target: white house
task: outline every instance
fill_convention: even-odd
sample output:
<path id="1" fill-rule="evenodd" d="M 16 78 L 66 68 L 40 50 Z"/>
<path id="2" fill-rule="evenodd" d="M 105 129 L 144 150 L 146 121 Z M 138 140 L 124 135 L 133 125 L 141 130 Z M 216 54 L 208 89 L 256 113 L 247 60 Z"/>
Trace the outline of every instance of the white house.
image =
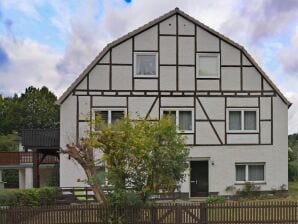
<path id="1" fill-rule="evenodd" d="M 249 181 L 261 186 L 261 190 L 268 191 L 288 184 L 287 164 L 288 160 L 287 139 L 288 109 L 291 104 L 243 47 L 176 8 L 164 15 L 116 40 L 106 46 L 60 98 L 58 102 L 61 106 L 60 146 L 64 148 L 67 143 L 75 142 L 82 137 L 88 126 L 87 114 L 91 120 L 98 112 L 110 123 L 127 113 L 133 118 L 137 119 L 136 113 L 151 120 L 156 120 L 171 110 L 182 135 L 187 136 L 187 144 L 191 147 L 186 181 L 181 185 L 181 191 L 188 193 L 190 197 L 205 196 L 209 194 L 218 194 L 225 195 L 227 186 L 241 187 L 244 183 Z M 66 156 L 61 156 L 60 165 L 60 187 L 84 186 L 84 182 L 76 181 L 86 179 L 83 170 Z"/>

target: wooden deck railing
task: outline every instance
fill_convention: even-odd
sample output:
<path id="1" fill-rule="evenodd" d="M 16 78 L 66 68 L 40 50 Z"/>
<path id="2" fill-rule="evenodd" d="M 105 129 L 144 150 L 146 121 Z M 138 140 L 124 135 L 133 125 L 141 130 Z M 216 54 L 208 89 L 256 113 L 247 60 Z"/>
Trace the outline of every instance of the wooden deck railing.
<path id="1" fill-rule="evenodd" d="M 156 204 L 152 206 L 127 206 L 123 207 L 109 206 L 103 206 L 96 204 L 89 204 L 58 206 L 41 207 L 37 208 L 0 208 L 0 223 L 13 224 L 67 224 L 101 224 L 114 223 L 137 224 L 228 224 L 233 223 L 241 224 L 248 223 L 246 224 L 264 223 L 268 224 L 283 223 L 298 223 L 298 202 L 290 201 L 256 201 L 254 202 L 240 202 L 216 204 L 210 204 L 204 203 L 198 204 L 194 203 L 180 204 Z"/>
<path id="2" fill-rule="evenodd" d="M 33 163 L 34 157 L 34 153 L 36 152 L 0 152 L 0 165 L 17 165 L 29 163 Z M 59 160 L 56 156 L 48 155 L 42 160 L 41 164 L 55 164 L 59 162 Z M 41 161 L 43 154 L 39 153 L 37 153 L 38 155 L 38 161 Z"/>

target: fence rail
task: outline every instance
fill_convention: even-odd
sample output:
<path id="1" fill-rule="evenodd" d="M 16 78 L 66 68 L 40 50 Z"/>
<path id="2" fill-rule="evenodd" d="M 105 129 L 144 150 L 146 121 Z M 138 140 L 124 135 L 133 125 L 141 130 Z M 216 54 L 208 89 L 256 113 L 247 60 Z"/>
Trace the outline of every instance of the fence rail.
<path id="1" fill-rule="evenodd" d="M 94 193 L 91 187 L 61 187 L 59 189 L 62 195 L 67 196 L 73 195 L 72 196 L 74 197 L 69 197 L 70 200 L 68 201 L 69 203 L 73 202 L 80 203 L 91 203 L 96 201 L 95 198 Z M 175 200 L 183 198 L 187 198 L 187 194 L 179 192 L 174 192 L 170 193 L 156 193 L 152 195 L 149 199 L 152 201 L 156 201 L 156 200 L 160 201 L 165 200 Z M 107 194 L 111 191 L 114 190 L 110 187 L 106 186 L 102 186 L 102 188 L 103 192 Z M 75 198 L 75 201 L 71 200 Z"/>
<path id="2" fill-rule="evenodd" d="M 135 224 L 215 224 L 219 223 L 223 224 L 232 223 L 298 223 L 298 202 L 290 201 L 258 201 L 256 202 L 239 202 L 216 204 L 205 204 L 207 203 L 196 204 L 192 203 L 188 204 L 158 204 L 154 206 L 133 207 L 131 206 L 122 207 L 104 206 L 93 204 L 62 206 L 57 206 L 33 208 L 4 208 L 0 209 L 0 223 L 11 224 L 80 224 L 103 224 L 112 223 Z"/>

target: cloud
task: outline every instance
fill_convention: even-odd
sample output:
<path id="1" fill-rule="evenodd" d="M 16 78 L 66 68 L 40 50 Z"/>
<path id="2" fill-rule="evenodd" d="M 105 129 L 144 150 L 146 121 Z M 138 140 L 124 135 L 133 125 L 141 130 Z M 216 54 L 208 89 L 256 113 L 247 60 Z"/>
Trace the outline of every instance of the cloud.
<path id="1" fill-rule="evenodd" d="M 9 9 L 17 10 L 21 12 L 26 16 L 32 19 L 39 20 L 41 16 L 38 12 L 37 7 L 41 5 L 47 1 L 45 0 L 3 0 L 0 4 L 2 5 L 4 10 L 11 10 Z"/>
<path id="2" fill-rule="evenodd" d="M 289 126 L 288 129 L 289 134 L 296 133 L 298 133 L 298 97 L 297 92 L 290 92 L 286 94 L 288 98 L 292 104 L 292 105 L 289 110 L 288 117 L 288 122 Z"/>
<path id="3" fill-rule="evenodd" d="M 9 59 L 7 54 L 5 50 L 4 51 L 3 47 L 0 46 L 0 68 L 4 69 L 2 68 L 7 65 L 9 63 Z"/>
<path id="4" fill-rule="evenodd" d="M 27 87 L 31 85 L 38 87 L 45 85 L 49 87 L 52 91 L 59 91 L 57 87 L 61 81 L 61 78 L 57 72 L 55 66 L 59 60 L 61 56 L 53 51 L 47 46 L 39 44 L 28 39 L 22 40 L 19 39 L 16 41 L 10 38 L 5 38 L 1 37 L 0 40 L 0 44 L 3 52 L 7 52 L 7 56 L 10 62 L 5 68 L 0 69 L 0 86 L 4 87 L 10 92 L 1 92 L 1 94 L 7 95 L 8 94 L 19 93 Z"/>
<path id="5" fill-rule="evenodd" d="M 280 61 L 283 68 L 285 72 L 290 73 L 288 74 L 294 75 L 298 77 L 298 53 L 297 55 L 298 49 L 298 25 L 294 34 L 292 37 L 291 42 L 289 46 L 282 49 L 280 51 L 277 56 Z"/>
<path id="6" fill-rule="evenodd" d="M 67 77 L 65 81 L 66 81 L 70 84 L 73 79 L 77 77 L 85 68 L 96 56 L 101 50 L 108 41 L 104 33 L 100 27 L 100 23 L 95 19 L 96 9 L 95 2 L 91 0 L 91 2 L 81 5 L 80 15 L 73 16 L 70 21 L 68 29 L 62 32 L 66 32 L 67 43 L 65 49 L 63 57 L 59 61 L 56 66 L 57 69 L 60 75 Z M 61 6 L 56 5 L 57 8 Z M 81 13 L 85 15 L 82 17 Z"/>
<path id="7" fill-rule="evenodd" d="M 259 41 L 274 35 L 286 29 L 289 24 L 293 24 L 297 20 L 298 14 L 298 0 L 284 0 L 280 1 L 266 0 L 261 1 L 259 0 L 245 0 L 238 7 L 238 9 L 235 9 L 235 13 L 232 13 L 227 21 L 223 23 L 221 29 L 227 33 L 242 40 L 246 40 L 246 42 L 250 42 Z M 245 30 L 250 32 L 242 32 Z"/>

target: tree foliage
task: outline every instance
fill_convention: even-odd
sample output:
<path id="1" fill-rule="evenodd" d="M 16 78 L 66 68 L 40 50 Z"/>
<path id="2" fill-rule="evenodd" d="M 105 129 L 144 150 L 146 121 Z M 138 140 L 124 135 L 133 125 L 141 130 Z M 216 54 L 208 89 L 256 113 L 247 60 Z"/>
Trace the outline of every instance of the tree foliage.
<path id="1" fill-rule="evenodd" d="M 133 121 L 128 118 L 124 118 L 112 125 L 100 125 L 101 131 L 89 131 L 87 137 L 82 140 L 82 146 L 77 147 L 77 151 L 81 153 L 79 160 L 91 149 L 98 149 L 103 153 L 99 160 L 94 160 L 93 163 L 105 164 L 107 182 L 112 186 L 114 195 L 121 199 L 133 191 L 142 197 L 144 202 L 150 193 L 163 191 L 168 192 L 174 191 L 177 184 L 183 180 L 185 171 L 187 167 L 187 158 L 189 150 L 185 145 L 184 137 L 176 132 L 176 127 L 172 122 L 170 118 L 163 118 L 159 121 L 150 121 L 141 119 L 138 121 Z M 71 147 L 69 146 L 62 152 L 70 154 Z M 71 157 L 78 161 L 77 157 Z M 91 124 L 94 128 L 95 124 Z"/>
<path id="2" fill-rule="evenodd" d="M 0 151 L 18 151 L 18 137 L 16 133 L 11 133 L 13 134 L 1 135 L 0 136 Z"/>
<path id="3" fill-rule="evenodd" d="M 298 133 L 290 135 L 288 137 L 289 155 L 289 161 L 297 161 L 298 163 Z"/>
<path id="4" fill-rule="evenodd" d="M 26 89 L 20 96 L 16 95 L 12 97 L 4 97 L 0 96 L 0 134 L 10 134 L 14 132 L 14 131 L 18 132 L 23 129 L 30 128 L 50 128 L 59 126 L 59 106 L 55 105 L 56 97 L 53 93 L 49 91 L 47 87 L 43 87 L 40 89 L 31 86 Z"/>
<path id="5" fill-rule="evenodd" d="M 287 136 L 288 137 L 288 142 L 289 150 L 288 155 L 289 159 L 288 168 L 288 175 L 289 181 L 298 181 L 298 133 Z"/>

